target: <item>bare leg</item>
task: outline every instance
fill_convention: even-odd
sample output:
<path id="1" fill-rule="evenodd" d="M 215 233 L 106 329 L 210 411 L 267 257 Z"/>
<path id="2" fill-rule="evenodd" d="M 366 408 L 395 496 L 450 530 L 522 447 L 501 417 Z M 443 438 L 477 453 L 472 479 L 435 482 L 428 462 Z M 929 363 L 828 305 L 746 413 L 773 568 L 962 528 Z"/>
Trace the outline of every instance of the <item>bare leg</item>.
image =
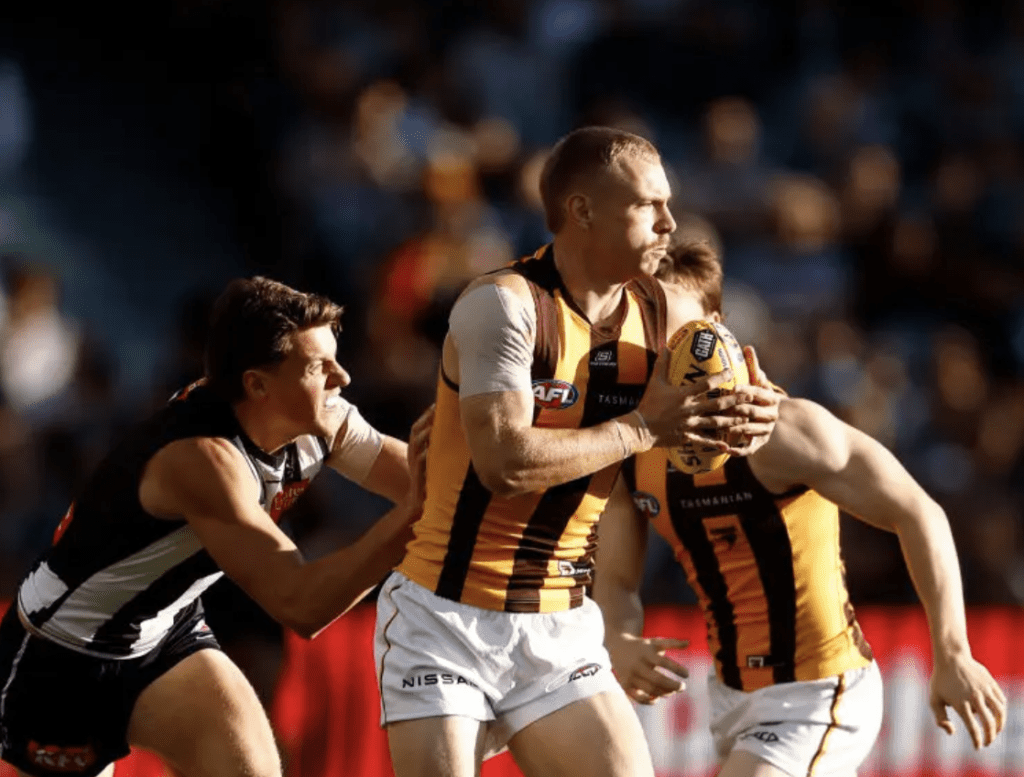
<path id="1" fill-rule="evenodd" d="M 591 777 L 654 777 L 654 772 L 644 732 L 630 703 L 623 694 L 605 692 L 569 705 L 534 722 L 515 735 L 508 745 L 525 777 L 577 777 L 582 774 Z M 585 741 L 585 746 L 570 746 L 581 741 Z"/>
<path id="2" fill-rule="evenodd" d="M 486 729 L 484 724 L 473 719 L 459 716 L 441 716 L 396 722 L 388 725 L 388 738 L 393 767 L 396 777 L 479 777 L 483 753 Z"/>
<path id="3" fill-rule="evenodd" d="M 190 655 L 146 688 L 137 701 L 130 722 L 128 736 L 130 744 L 155 752 L 183 777 L 281 777 L 281 764 L 268 719 L 252 687 L 238 668 L 219 650 L 206 649 Z"/>

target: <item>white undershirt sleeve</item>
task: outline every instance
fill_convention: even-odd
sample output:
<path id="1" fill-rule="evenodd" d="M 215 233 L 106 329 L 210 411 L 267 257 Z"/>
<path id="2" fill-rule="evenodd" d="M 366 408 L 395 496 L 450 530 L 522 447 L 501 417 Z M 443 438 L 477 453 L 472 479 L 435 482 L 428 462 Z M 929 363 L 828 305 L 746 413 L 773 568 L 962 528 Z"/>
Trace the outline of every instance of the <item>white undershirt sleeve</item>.
<path id="1" fill-rule="evenodd" d="M 363 484 L 383 446 L 383 435 L 365 420 L 354 405 L 341 400 L 346 406 L 346 418 L 339 433 L 339 437 L 335 440 L 332 453 L 334 468 L 347 478 L 358 484 Z"/>
<path id="2" fill-rule="evenodd" d="M 490 392 L 507 391 L 531 391 L 531 372 L 536 332 L 536 313 L 534 305 L 524 303 L 516 293 L 498 284 L 484 284 L 470 291 L 457 301 L 449 317 L 449 330 L 457 347 L 459 362 L 459 396 L 464 397 Z"/>

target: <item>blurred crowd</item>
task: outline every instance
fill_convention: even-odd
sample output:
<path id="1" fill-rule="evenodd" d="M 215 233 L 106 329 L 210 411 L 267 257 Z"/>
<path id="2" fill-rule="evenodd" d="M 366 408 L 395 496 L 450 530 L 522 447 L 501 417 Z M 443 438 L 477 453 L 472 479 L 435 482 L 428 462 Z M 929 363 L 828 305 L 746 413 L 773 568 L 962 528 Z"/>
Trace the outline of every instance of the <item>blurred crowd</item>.
<path id="1" fill-rule="evenodd" d="M 560 135 L 583 123 L 611 124 L 642 134 L 658 144 L 670 175 L 679 229 L 716 244 L 724 256 L 726 322 L 742 342 L 754 344 L 768 374 L 792 394 L 811 397 L 886 444 L 948 512 L 957 539 L 970 603 L 1024 603 L 1024 7 L 1014 2 L 759 0 L 279 0 L 253 4 L 223 0 L 179 0 L 166 7 L 166 40 L 153 56 L 169 58 L 157 96 L 174 92 L 178 111 L 195 110 L 207 124 L 199 131 L 208 185 L 231 199 L 231 234 L 242 258 L 237 272 L 262 273 L 332 296 L 347 306 L 341 353 L 355 380 L 348 394 L 376 426 L 401 437 L 432 396 L 448 307 L 468 279 L 532 251 L 548 239 L 539 204 L 538 179 L 545 152 Z M 69 289 L 54 258 L 26 253 L 4 231 L 4 200 L 0 198 L 0 274 L 0 595 L 5 597 L 58 520 L 85 474 L 121 428 L 201 370 L 201 347 L 212 284 L 183 300 L 166 323 L 173 344 L 151 372 L 147 391 L 118 391 L 118 346 L 111 336 L 97 337 L 86 306 L 71 317 L 60 302 Z M 855 602 L 907 602 L 914 598 L 895 539 L 847 519 L 843 528 L 848 581 Z M 325 485 L 303 502 L 296 527 L 314 550 L 351 536 L 381 511 L 381 504 L 342 486 Z M 32 81 L 12 58 L 0 70 L 0 96 L 22 95 L 22 112 L 0 110 L 0 181 L 14 181 L 31 129 Z M 655 543 L 644 584 L 647 601 L 692 601 L 664 547 Z"/>

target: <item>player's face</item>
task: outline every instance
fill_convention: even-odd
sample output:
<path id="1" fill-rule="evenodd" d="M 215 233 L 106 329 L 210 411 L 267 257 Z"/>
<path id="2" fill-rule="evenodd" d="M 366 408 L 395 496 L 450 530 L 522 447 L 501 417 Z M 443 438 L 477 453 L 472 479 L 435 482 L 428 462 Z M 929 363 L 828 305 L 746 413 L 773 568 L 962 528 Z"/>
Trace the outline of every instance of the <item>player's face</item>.
<path id="1" fill-rule="evenodd" d="M 591 246 L 603 259 L 607 267 L 627 279 L 641 273 L 653 274 L 666 251 L 670 236 L 676 225 L 668 206 L 671 195 L 671 189 L 660 161 L 652 157 L 624 155 L 614 167 L 597 178 L 590 194 L 593 217 L 591 223 Z"/>
<path id="2" fill-rule="evenodd" d="M 290 336 L 291 349 L 284 361 L 268 372 L 267 385 L 268 410 L 276 415 L 291 437 L 312 433 L 331 440 L 336 434 L 343 419 L 340 391 L 351 382 L 350 376 L 336 360 L 337 342 L 330 326 L 320 326 L 297 331 Z"/>

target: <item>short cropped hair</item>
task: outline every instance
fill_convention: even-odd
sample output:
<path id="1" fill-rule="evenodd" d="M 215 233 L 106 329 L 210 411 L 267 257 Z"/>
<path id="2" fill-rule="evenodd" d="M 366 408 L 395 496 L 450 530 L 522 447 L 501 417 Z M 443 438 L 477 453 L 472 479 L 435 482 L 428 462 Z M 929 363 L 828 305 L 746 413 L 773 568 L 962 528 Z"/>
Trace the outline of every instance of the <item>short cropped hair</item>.
<path id="1" fill-rule="evenodd" d="M 662 281 L 681 285 L 697 295 L 706 313 L 721 313 L 722 303 L 723 270 L 719 254 L 708 240 L 678 239 L 675 233 L 668 249 L 666 258 L 660 264 L 654 275 Z"/>
<path id="2" fill-rule="evenodd" d="M 556 233 L 564 226 L 565 216 L 563 209 L 564 201 L 580 178 L 611 167 L 622 156 L 648 157 L 659 160 L 660 156 L 654 145 L 645 138 L 623 130 L 600 126 L 587 126 L 572 131 L 557 142 L 548 156 L 541 173 L 540 188 L 547 227 L 552 234 Z"/>
<path id="3" fill-rule="evenodd" d="M 242 376 L 249 369 L 273 366 L 286 358 L 290 349 L 289 336 L 295 332 L 313 327 L 329 325 L 336 336 L 340 330 L 341 307 L 324 296 L 300 292 L 282 283 L 264 277 L 256 276 L 249 279 L 237 279 L 231 282 L 214 304 L 205 354 L 206 379 L 210 388 L 226 401 L 236 402 L 246 398 Z"/>

